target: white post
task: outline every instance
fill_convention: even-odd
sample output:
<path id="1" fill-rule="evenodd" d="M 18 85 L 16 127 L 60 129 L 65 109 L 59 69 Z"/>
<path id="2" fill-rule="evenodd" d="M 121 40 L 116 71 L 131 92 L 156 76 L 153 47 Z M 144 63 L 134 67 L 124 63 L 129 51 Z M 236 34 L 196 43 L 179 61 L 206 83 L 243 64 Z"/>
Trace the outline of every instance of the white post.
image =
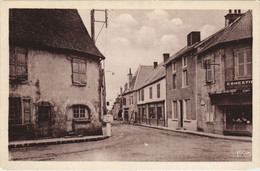
<path id="1" fill-rule="evenodd" d="M 106 123 L 107 132 L 107 136 L 111 137 L 111 123 L 109 122 Z"/>

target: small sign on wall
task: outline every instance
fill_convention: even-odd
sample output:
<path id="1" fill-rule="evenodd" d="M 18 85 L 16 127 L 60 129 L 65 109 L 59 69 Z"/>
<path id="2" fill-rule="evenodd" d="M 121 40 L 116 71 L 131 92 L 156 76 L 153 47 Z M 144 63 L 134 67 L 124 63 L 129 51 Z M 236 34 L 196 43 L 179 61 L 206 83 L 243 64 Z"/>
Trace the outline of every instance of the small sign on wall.
<path id="1" fill-rule="evenodd" d="M 113 115 L 107 114 L 108 115 L 104 115 L 104 117 L 103 121 L 106 122 L 111 122 L 109 123 L 113 122 Z"/>

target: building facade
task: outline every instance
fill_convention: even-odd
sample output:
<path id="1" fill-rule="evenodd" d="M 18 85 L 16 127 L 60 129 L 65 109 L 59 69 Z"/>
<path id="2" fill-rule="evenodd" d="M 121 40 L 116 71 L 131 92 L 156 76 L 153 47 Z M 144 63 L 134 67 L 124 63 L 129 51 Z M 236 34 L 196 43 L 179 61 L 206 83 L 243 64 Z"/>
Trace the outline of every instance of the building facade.
<path id="1" fill-rule="evenodd" d="M 137 89 L 137 104 L 138 108 L 137 117 L 137 123 L 141 124 L 145 124 L 157 126 L 166 126 L 166 110 L 165 105 L 166 93 L 165 89 L 166 85 L 165 76 L 165 69 L 162 63 L 158 65 L 157 62 L 154 62 L 154 68 L 145 80 L 139 89 Z"/>
<path id="2" fill-rule="evenodd" d="M 196 62 L 194 54 L 196 51 L 195 45 L 200 41 L 200 32 L 191 32 L 187 37 L 187 46 L 182 49 L 178 52 L 165 61 L 166 69 L 166 94 L 168 121 L 168 127 L 179 129 L 185 129 L 195 131 L 197 130 L 196 107 L 195 97 L 196 85 Z"/>
<path id="3" fill-rule="evenodd" d="M 9 140 L 33 139 L 44 137 L 61 137 L 69 134 L 82 135 L 102 135 L 102 125 L 100 118 L 101 81 L 100 74 L 101 69 L 100 62 L 104 57 L 95 46 L 86 29 L 77 11 L 78 10 L 64 10 L 50 9 L 46 10 L 40 9 L 10 9 L 10 28 L 9 37 L 10 47 L 9 65 L 10 69 L 9 78 Z"/>
<path id="4" fill-rule="evenodd" d="M 226 22 L 226 27 L 216 34 L 209 44 L 198 50 L 197 63 L 197 99 L 198 121 L 198 130 L 208 132 L 220 134 L 252 135 L 252 58 L 252 12 L 248 10 L 245 14 L 237 13 L 233 13 L 231 11 L 225 16 Z"/>

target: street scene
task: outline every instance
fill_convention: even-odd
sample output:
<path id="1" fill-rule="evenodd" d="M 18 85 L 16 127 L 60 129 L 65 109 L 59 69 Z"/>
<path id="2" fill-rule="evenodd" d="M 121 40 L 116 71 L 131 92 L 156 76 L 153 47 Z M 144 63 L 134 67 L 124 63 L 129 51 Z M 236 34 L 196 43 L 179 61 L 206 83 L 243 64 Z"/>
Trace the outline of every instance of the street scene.
<path id="1" fill-rule="evenodd" d="M 9 8 L 9 72 L 8 125 L 9 161 L 158 161 L 162 162 L 201 161 L 216 161 L 220 162 L 239 161 L 252 161 L 253 111 L 252 105 L 253 59 L 252 9 L 201 10 L 153 9 L 89 9 Z"/>
<path id="2" fill-rule="evenodd" d="M 99 141 L 77 143 L 54 145 L 50 145 L 26 147 L 14 148 L 10 149 L 10 160 L 39 161 L 118 161 L 134 161 L 138 162 L 147 161 L 172 161 L 170 162 L 179 161 L 251 161 L 252 159 L 251 152 L 252 154 L 252 143 L 248 142 L 228 140 L 216 139 L 205 137 L 174 132 L 126 124 L 119 122 L 112 123 L 112 137 Z"/>

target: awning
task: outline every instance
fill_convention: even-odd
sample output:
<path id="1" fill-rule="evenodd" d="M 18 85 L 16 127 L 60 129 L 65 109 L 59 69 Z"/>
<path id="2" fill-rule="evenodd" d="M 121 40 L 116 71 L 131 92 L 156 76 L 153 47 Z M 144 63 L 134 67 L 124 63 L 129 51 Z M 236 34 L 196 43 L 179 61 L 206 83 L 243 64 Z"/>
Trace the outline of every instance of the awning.
<path id="1" fill-rule="evenodd" d="M 211 104 L 214 105 L 252 105 L 252 93 L 238 93 L 234 94 L 230 93 L 221 93 L 219 94 L 209 94 L 209 96 L 211 100 Z"/>

